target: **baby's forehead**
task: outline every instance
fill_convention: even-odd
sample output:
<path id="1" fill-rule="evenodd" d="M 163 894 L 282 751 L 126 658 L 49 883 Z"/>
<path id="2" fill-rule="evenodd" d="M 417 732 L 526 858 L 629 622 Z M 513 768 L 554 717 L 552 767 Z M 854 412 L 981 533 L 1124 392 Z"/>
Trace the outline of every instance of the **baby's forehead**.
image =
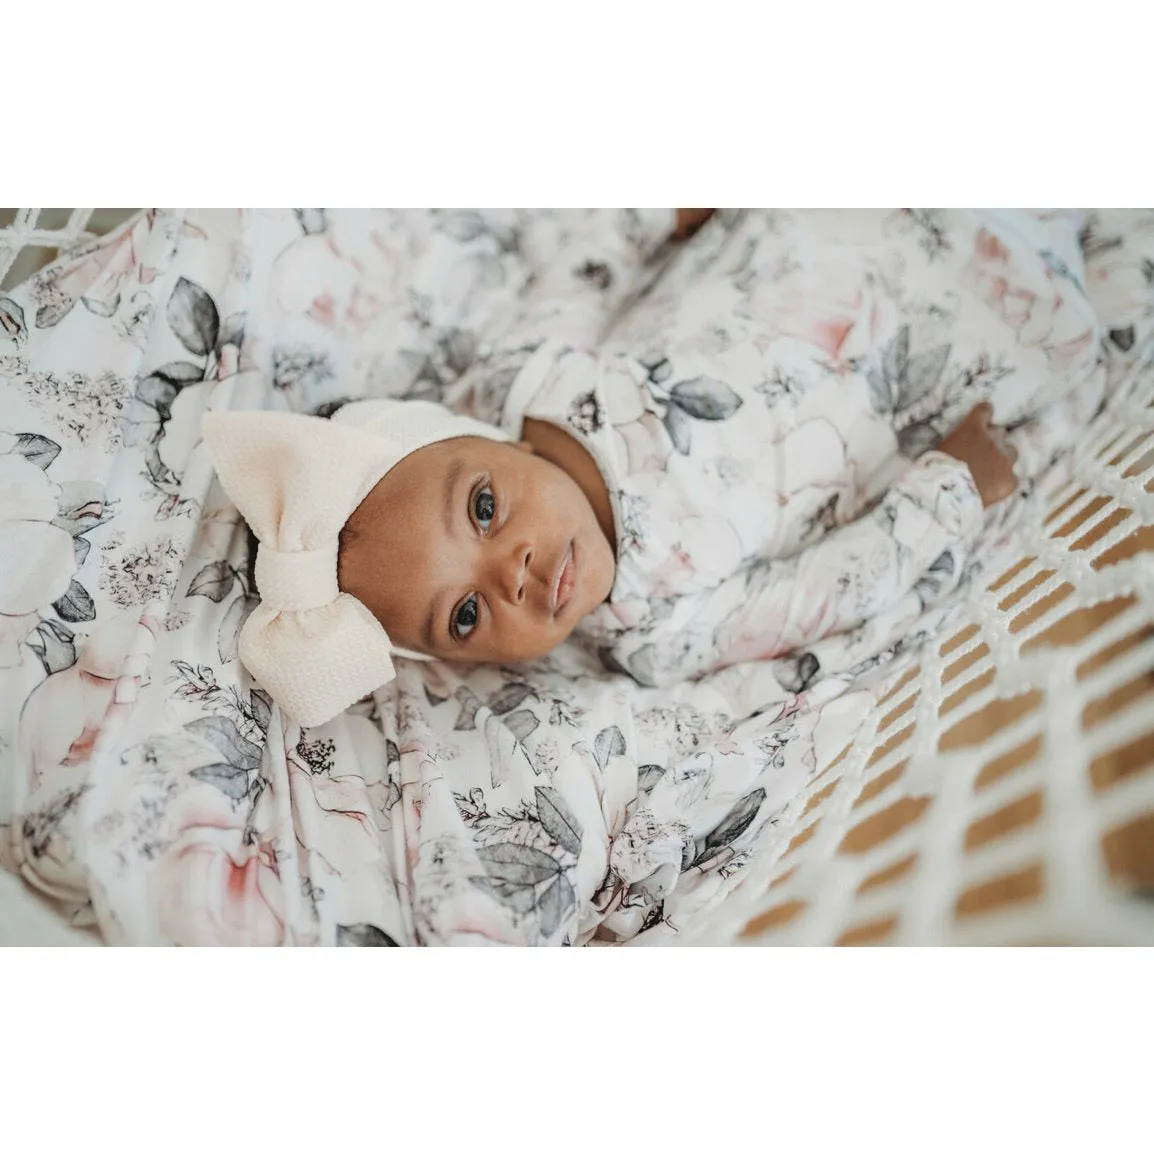
<path id="1" fill-rule="evenodd" d="M 415 452 L 397 464 L 378 480 L 349 519 L 342 534 L 341 551 L 352 558 L 386 549 L 404 551 L 416 541 L 431 539 L 441 525 L 440 508 L 465 463 L 459 448 L 452 448 L 452 442 L 441 442 Z"/>
<path id="2" fill-rule="evenodd" d="M 507 448 L 504 443 L 481 437 L 458 437 L 437 442 L 414 452 L 397 464 L 383 480 L 393 477 L 406 487 L 419 486 L 423 488 L 430 483 L 459 472 L 461 467 L 481 468 L 500 459 Z"/>

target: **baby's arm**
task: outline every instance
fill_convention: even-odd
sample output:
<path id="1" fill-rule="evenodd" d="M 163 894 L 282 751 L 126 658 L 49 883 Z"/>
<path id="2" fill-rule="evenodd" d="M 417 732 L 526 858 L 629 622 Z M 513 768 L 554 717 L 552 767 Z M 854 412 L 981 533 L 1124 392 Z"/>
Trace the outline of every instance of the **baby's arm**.
<path id="1" fill-rule="evenodd" d="M 725 609 L 724 589 L 711 594 L 711 601 L 726 615 L 714 639 L 718 649 L 715 668 L 758 657 L 775 657 L 812 644 L 830 635 L 847 632 L 899 605 L 927 575 L 933 574 L 937 597 L 961 578 L 969 550 L 983 525 L 983 511 L 1016 491 L 1015 450 L 1006 444 L 1004 432 L 990 425 L 991 406 L 979 405 L 942 441 L 937 450 L 919 458 L 868 514 L 833 531 L 793 558 L 751 564 L 738 579 L 747 583 L 741 601 L 729 596 L 730 612 Z"/>
<path id="2" fill-rule="evenodd" d="M 568 349 L 593 350 L 627 306 L 667 241 L 689 235 L 704 223 L 703 210 L 645 209 L 581 209 L 553 211 L 530 216 L 521 232 L 520 254 L 528 270 L 528 286 L 506 315 L 495 322 L 492 337 L 483 343 L 477 360 L 452 388 L 447 399 L 452 407 L 498 424 L 503 416 L 514 433 L 519 413 L 505 411 L 509 390 L 535 353 L 540 363 Z"/>
<path id="3" fill-rule="evenodd" d="M 612 659 L 644 684 L 664 687 L 739 662 L 777 657 L 807 648 L 824 637 L 851 630 L 910 597 L 911 615 L 920 607 L 914 587 L 930 571 L 939 581 L 939 591 L 957 582 L 983 522 L 983 501 L 966 465 L 938 451 L 920 458 L 867 515 L 830 532 L 812 546 L 789 558 L 754 561 L 707 592 L 679 599 L 666 619 L 627 631 L 612 644 Z"/>
<path id="4" fill-rule="evenodd" d="M 837 529 L 791 559 L 754 564 L 747 572 L 747 599 L 719 632 L 721 666 L 756 657 L 777 656 L 849 630 L 898 605 L 928 574 L 933 574 L 938 595 L 960 579 L 969 550 L 983 524 L 984 509 L 1009 497 L 1016 490 L 1015 449 L 1007 444 L 1004 432 L 990 424 L 991 406 L 979 405 L 931 452 L 919 459 L 868 514 Z"/>
<path id="5" fill-rule="evenodd" d="M 983 524 L 983 500 L 968 467 L 954 458 L 936 451 L 919 459 L 868 514 L 831 532 L 794 557 L 755 563 L 736 579 L 746 582 L 744 599 L 718 630 L 718 667 L 756 658 L 776 657 L 811 644 L 829 635 L 850 630 L 893 606 L 910 593 L 933 566 L 943 577 L 960 575 L 969 548 Z"/>

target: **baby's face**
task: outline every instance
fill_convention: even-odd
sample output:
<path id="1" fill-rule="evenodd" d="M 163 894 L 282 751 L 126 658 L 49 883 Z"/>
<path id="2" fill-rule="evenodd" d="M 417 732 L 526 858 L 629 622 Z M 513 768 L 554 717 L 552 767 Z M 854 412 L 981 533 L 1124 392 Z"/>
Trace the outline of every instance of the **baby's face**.
<path id="1" fill-rule="evenodd" d="M 350 518 L 340 547 L 340 589 L 357 597 L 381 622 L 394 644 L 451 661 L 509 663 L 541 657 L 565 640 L 579 621 L 609 596 L 615 572 L 614 554 L 585 495 L 566 472 L 520 445 L 467 437 L 440 442 L 410 455 L 383 477 Z"/>

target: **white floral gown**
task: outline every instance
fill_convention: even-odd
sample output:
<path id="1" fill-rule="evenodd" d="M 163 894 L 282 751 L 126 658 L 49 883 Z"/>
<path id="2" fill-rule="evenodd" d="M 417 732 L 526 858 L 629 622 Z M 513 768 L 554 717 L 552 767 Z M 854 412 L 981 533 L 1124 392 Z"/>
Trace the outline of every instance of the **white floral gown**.
<path id="1" fill-rule="evenodd" d="M 975 574 L 987 535 L 1013 517 L 1014 501 L 986 516 L 967 467 L 932 447 L 975 404 L 990 399 L 997 420 L 1014 428 L 1026 484 L 1069 444 L 1103 397 L 1095 316 L 1086 298 L 1076 212 L 806 213 L 752 210 L 719 214 L 608 331 L 598 301 L 614 274 L 613 255 L 578 266 L 579 275 L 535 286 L 506 330 L 456 386 L 454 403 L 518 433 L 525 416 L 551 421 L 579 439 L 598 463 L 610 489 L 616 524 L 618 570 L 610 599 L 579 628 L 605 661 L 645 685 L 666 686 L 736 662 L 795 655 L 797 689 L 822 672 L 849 672 L 910 633 L 925 614 Z"/>

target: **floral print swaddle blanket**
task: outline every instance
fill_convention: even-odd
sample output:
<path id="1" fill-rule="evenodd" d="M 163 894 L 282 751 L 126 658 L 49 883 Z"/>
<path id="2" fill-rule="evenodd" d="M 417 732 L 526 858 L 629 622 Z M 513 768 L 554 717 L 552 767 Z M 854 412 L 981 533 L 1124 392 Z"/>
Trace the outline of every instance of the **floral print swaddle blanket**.
<path id="1" fill-rule="evenodd" d="M 198 434 L 206 408 L 286 408 L 308 412 L 367 395 L 426 396 L 495 419 L 533 341 L 511 340 L 528 317 L 571 341 L 640 339 L 615 324 L 645 324 L 646 300 L 677 299 L 709 265 L 712 231 L 672 255 L 662 244 L 673 214 L 659 211 L 300 211 L 145 211 L 110 236 L 65 257 L 0 299 L 0 518 L 5 522 L 0 595 L 0 848 L 3 863 L 111 942 L 199 944 L 581 944 L 593 941 L 664 941 L 727 893 L 754 852 L 774 852 L 772 815 L 851 738 L 877 688 L 829 655 L 756 660 L 664 690 L 645 688 L 574 644 L 532 667 L 469 670 L 401 661 L 397 682 L 324 728 L 304 732 L 284 719 L 236 661 L 236 634 L 253 602 L 244 529 L 216 483 Z M 1149 213 L 1087 220 L 1088 270 L 1055 247 L 1053 275 L 1027 299 L 1015 289 L 1014 263 L 1037 251 L 1024 241 L 978 255 L 968 287 L 949 271 L 923 301 L 890 300 L 863 284 L 827 284 L 814 311 L 781 297 L 774 324 L 813 365 L 881 364 L 902 324 L 934 324 L 933 341 L 960 348 L 944 375 L 982 352 L 958 347 L 958 295 L 977 297 L 1008 334 L 1000 365 L 1021 378 L 1043 357 L 1059 377 L 1086 353 L 1116 380 L 1150 334 L 1153 298 L 1142 271 L 1154 256 Z M 915 249 L 949 267 L 952 232 L 932 213 L 893 213 L 881 255 L 900 263 Z M 821 270 L 821 246 L 805 240 L 808 215 L 779 217 L 774 259 Z M 1075 351 L 1054 335 L 1084 290 L 1115 308 Z M 920 621 L 910 634 L 858 639 L 881 677 L 933 622 Z M 838 228 L 876 227 L 867 217 L 844 212 Z M 913 356 L 889 395 L 901 399 Z"/>

